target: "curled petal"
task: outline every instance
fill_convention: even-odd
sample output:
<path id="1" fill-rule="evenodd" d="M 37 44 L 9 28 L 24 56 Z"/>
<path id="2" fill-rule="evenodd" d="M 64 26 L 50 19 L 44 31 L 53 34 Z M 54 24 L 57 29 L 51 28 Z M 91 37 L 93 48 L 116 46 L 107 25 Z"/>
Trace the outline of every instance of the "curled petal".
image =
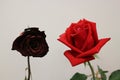
<path id="1" fill-rule="evenodd" d="M 58 40 L 73 50 L 81 54 L 84 52 L 81 51 L 77 48 L 72 45 L 66 40 L 66 36 L 65 35 L 67 34 L 63 33 L 65 34 L 60 35 L 60 38 Z"/>
<path id="2" fill-rule="evenodd" d="M 73 54 L 75 53 L 73 53 L 69 50 L 67 50 L 64 54 L 70 62 L 72 66 L 76 66 L 77 65 L 85 62 L 91 60 L 95 59 L 94 58 L 93 56 L 82 57 L 78 58 L 72 55 Z"/>
<path id="3" fill-rule="evenodd" d="M 99 52 L 100 50 L 105 44 L 106 43 L 111 39 L 109 38 L 103 38 L 105 39 L 101 39 L 97 45 L 93 48 L 77 56 L 78 57 L 84 57 L 93 55 Z"/>

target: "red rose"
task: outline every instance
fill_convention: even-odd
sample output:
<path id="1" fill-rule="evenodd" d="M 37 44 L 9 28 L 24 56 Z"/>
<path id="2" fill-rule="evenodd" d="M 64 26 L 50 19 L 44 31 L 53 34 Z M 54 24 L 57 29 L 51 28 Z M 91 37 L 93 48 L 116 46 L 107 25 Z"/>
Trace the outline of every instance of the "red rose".
<path id="1" fill-rule="evenodd" d="M 72 66 L 79 65 L 77 64 L 83 63 L 87 61 L 93 60 L 94 59 L 94 55 L 98 53 L 103 45 L 108 41 L 111 39 L 109 38 L 98 39 L 98 37 L 96 27 L 96 23 L 83 19 L 84 20 L 81 20 L 77 23 L 73 23 L 66 29 L 65 33 L 62 34 L 58 40 L 63 43 L 70 48 L 72 49 L 70 50 L 65 51 L 64 55 L 67 57 L 70 62 L 71 62 Z"/>
<path id="2" fill-rule="evenodd" d="M 23 33 L 18 37 L 17 37 L 13 43 L 12 48 L 12 50 L 16 50 L 20 52 L 23 56 L 29 56 L 38 57 L 42 57 L 46 55 L 49 49 L 48 45 L 45 39 L 46 35 L 45 35 L 44 31 L 39 31 L 38 28 L 34 27 L 33 28 L 29 28 L 25 29 Z"/>

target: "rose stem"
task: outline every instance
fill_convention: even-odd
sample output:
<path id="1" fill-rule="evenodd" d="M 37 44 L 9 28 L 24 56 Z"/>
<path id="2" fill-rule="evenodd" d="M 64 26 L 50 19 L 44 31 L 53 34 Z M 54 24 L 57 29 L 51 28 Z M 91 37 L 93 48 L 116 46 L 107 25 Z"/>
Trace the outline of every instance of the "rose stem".
<path id="1" fill-rule="evenodd" d="M 30 59 L 28 55 L 27 59 L 28 65 L 28 80 L 30 80 L 31 71 L 30 64 Z"/>
<path id="2" fill-rule="evenodd" d="M 93 78 L 93 80 L 95 80 L 95 75 L 94 70 L 90 62 L 88 60 L 88 64 L 91 70 Z"/>

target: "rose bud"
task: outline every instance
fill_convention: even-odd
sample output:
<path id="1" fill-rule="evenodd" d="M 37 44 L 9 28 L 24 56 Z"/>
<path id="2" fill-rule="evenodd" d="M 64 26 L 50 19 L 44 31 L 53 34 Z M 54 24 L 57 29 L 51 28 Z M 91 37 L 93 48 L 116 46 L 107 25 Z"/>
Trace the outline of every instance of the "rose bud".
<path id="1" fill-rule="evenodd" d="M 40 30 L 36 27 L 32 27 L 30 28 L 26 28 L 22 34 L 15 39 L 12 46 L 12 50 L 16 50 L 22 54 L 24 56 L 29 56 L 38 57 L 42 57 L 46 55 L 49 50 L 48 43 L 47 45 L 46 39 L 45 41 L 46 36 L 44 32 L 45 31 L 38 31 Z"/>

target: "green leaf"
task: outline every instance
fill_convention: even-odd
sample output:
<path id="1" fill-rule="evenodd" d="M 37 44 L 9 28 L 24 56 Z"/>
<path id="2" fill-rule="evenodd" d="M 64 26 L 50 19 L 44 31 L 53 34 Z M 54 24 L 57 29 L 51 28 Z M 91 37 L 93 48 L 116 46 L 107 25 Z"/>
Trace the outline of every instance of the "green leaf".
<path id="1" fill-rule="evenodd" d="M 102 80 L 99 78 L 95 78 L 95 80 Z"/>
<path id="2" fill-rule="evenodd" d="M 87 80 L 87 76 L 84 74 L 82 74 L 77 72 L 77 74 L 76 72 L 70 80 Z"/>
<path id="3" fill-rule="evenodd" d="M 101 58 L 96 54 L 93 56 L 97 59 Z"/>
<path id="4" fill-rule="evenodd" d="M 120 70 L 115 70 L 117 71 L 113 71 L 110 76 L 109 79 L 110 80 L 120 80 Z"/>
<path id="5" fill-rule="evenodd" d="M 109 72 L 107 71 L 103 71 L 98 65 L 98 70 L 101 76 L 101 79 L 103 80 L 107 80 L 106 74 L 105 73 Z"/>
<path id="6" fill-rule="evenodd" d="M 26 72 L 28 69 L 28 67 L 26 67 L 25 70 Z"/>
<path id="7" fill-rule="evenodd" d="M 102 80 L 99 78 L 95 78 L 95 80 Z M 94 80 L 92 77 L 91 80 Z"/>
<path id="8" fill-rule="evenodd" d="M 26 76 L 25 76 L 24 80 L 28 80 Z"/>

